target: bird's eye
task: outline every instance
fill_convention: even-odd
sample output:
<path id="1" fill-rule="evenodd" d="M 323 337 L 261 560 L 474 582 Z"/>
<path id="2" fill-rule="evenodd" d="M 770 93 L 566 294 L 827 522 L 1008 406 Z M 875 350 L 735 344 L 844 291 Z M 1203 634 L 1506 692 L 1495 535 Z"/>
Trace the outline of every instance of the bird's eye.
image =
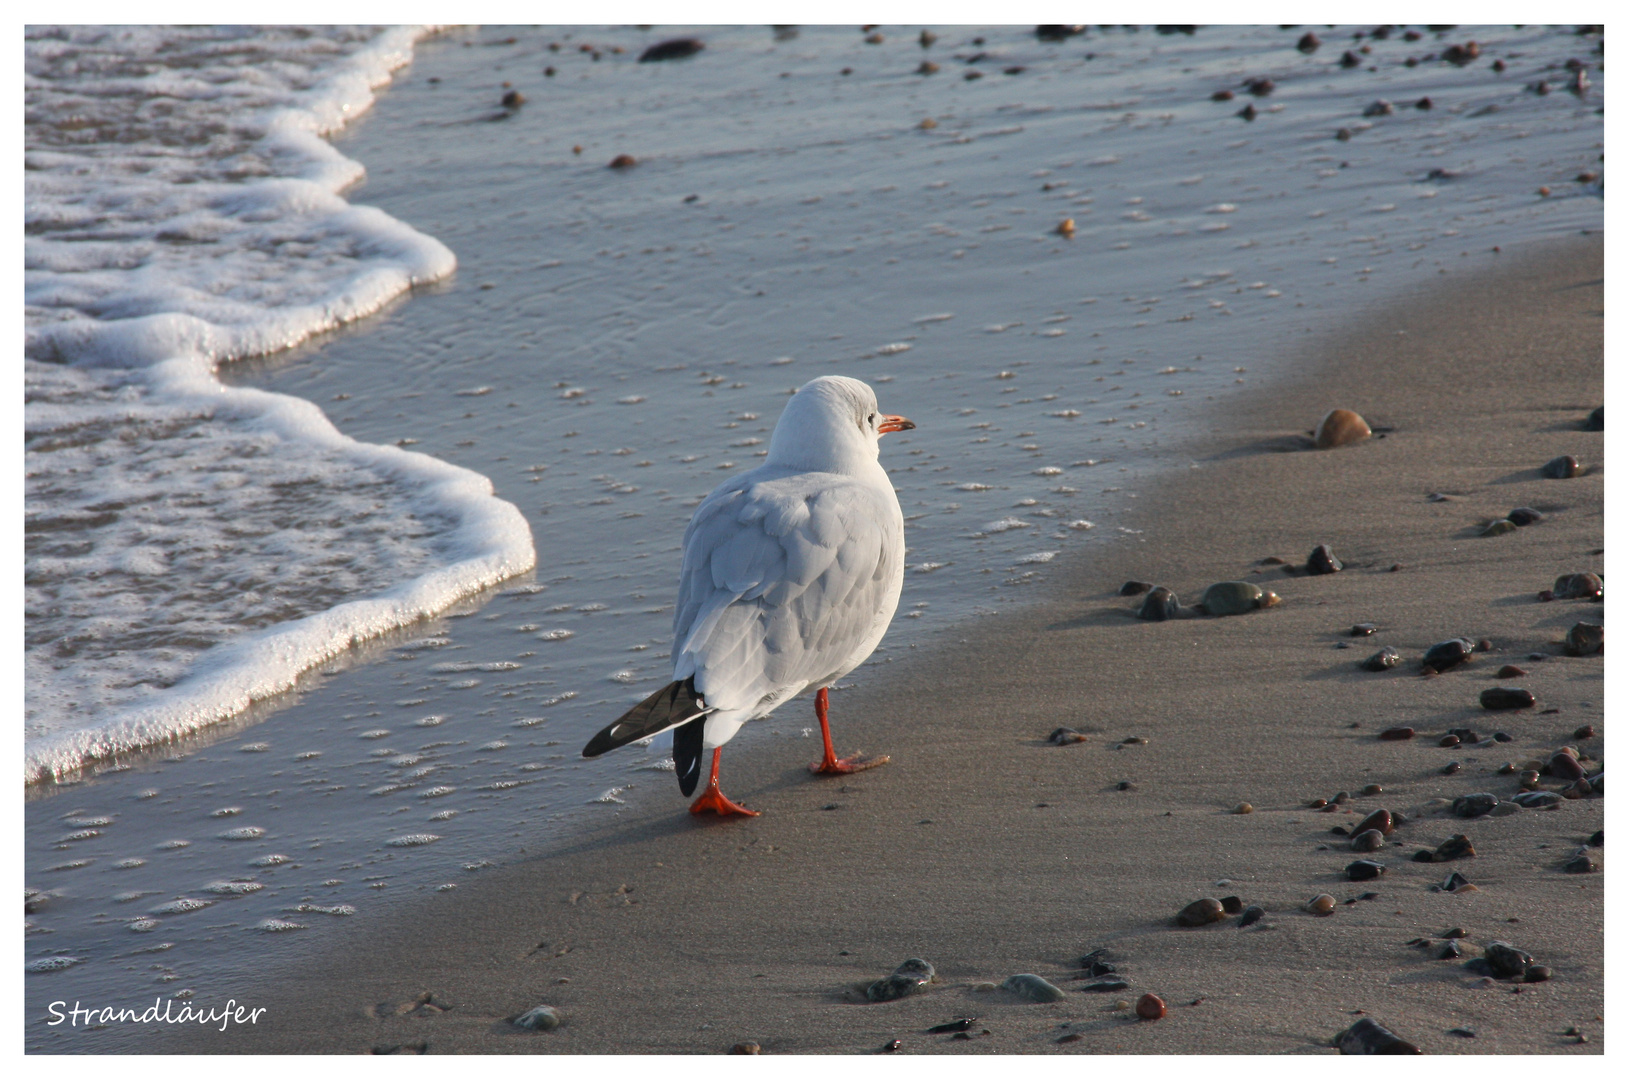
<path id="1" fill-rule="evenodd" d="M 873 413 L 867 417 L 867 422 L 873 424 L 875 423 L 876 415 Z"/>

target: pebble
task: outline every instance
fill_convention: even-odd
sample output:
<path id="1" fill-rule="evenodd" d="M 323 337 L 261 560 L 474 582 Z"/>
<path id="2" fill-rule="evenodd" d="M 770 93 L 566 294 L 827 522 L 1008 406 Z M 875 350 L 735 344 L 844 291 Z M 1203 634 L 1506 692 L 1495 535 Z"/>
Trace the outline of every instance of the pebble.
<path id="1" fill-rule="evenodd" d="M 1426 860 L 1421 860 L 1417 854 L 1416 861 L 1428 861 L 1443 862 L 1465 857 L 1474 857 L 1476 853 L 1470 840 L 1464 834 L 1455 834 L 1439 845 L 1433 852 L 1426 853 Z"/>
<path id="2" fill-rule="evenodd" d="M 760 1044 L 750 1041 L 735 1043 L 730 1049 L 729 1054 L 734 1055 L 761 1055 L 762 1052 Z"/>
<path id="3" fill-rule="evenodd" d="M 926 984 L 936 980 L 936 973 L 933 964 L 919 958 L 911 958 L 902 962 L 889 976 L 871 983 L 865 991 L 868 1000 L 874 1002 L 890 1001 L 919 993 Z"/>
<path id="4" fill-rule="evenodd" d="M 1412 1055 L 1422 1053 L 1418 1047 L 1404 1040 L 1371 1018 L 1366 1017 L 1356 1022 L 1337 1037 L 1336 1045 L 1341 1055 Z"/>
<path id="5" fill-rule="evenodd" d="M 1328 449 L 1363 441 L 1371 436 L 1372 430 L 1362 416 L 1350 410 L 1338 408 L 1330 411 L 1320 421 L 1314 433 L 1314 442 L 1317 449 Z"/>
<path id="6" fill-rule="evenodd" d="M 1353 625 L 1349 633 L 1350 637 L 1364 637 L 1371 636 L 1377 632 L 1379 628 L 1376 624 L 1370 623 L 1360 623 Z"/>
<path id="7" fill-rule="evenodd" d="M 1514 665 L 1503 665 L 1496 674 L 1496 678 L 1513 678 L 1525 676 L 1529 673 L 1526 670 Z"/>
<path id="8" fill-rule="evenodd" d="M 1307 902 L 1302 908 L 1306 911 L 1317 916 L 1327 916 L 1335 910 L 1336 902 L 1332 896 L 1326 893 L 1316 895 Z"/>
<path id="9" fill-rule="evenodd" d="M 1224 89 L 1213 92 L 1211 96 L 1211 101 L 1222 102 L 1231 101 L 1234 97 L 1233 90 Z"/>
<path id="10" fill-rule="evenodd" d="M 1068 238 L 1072 238 L 1076 230 L 1075 222 L 1073 218 L 1064 218 L 1056 227 L 1054 231 L 1059 235 Z"/>
<path id="11" fill-rule="evenodd" d="M 1380 672 L 1388 670 L 1402 663 L 1403 658 L 1400 652 L 1394 648 L 1388 646 L 1379 651 L 1361 662 L 1360 667 L 1366 671 Z M 1407 730 L 1412 734 L 1412 729 L 1390 729 L 1394 731 Z"/>
<path id="12" fill-rule="evenodd" d="M 1308 31 L 1299 40 L 1296 47 L 1301 52 L 1305 54 L 1310 54 L 1316 51 L 1320 47 L 1322 43 L 1315 33 Z"/>
<path id="13" fill-rule="evenodd" d="M 1214 616 L 1225 616 L 1240 615 L 1256 609 L 1274 606 L 1280 602 L 1277 595 L 1248 582 L 1230 581 L 1213 584 L 1205 592 L 1198 606 L 1208 614 Z"/>
<path id="14" fill-rule="evenodd" d="M 618 170 L 632 167 L 637 164 L 637 160 L 631 155 L 625 153 L 616 155 L 608 165 L 609 168 Z"/>
<path id="15" fill-rule="evenodd" d="M 1312 575 L 1322 575 L 1335 573 L 1342 570 L 1344 564 L 1338 559 L 1330 546 L 1326 544 L 1321 544 L 1314 548 L 1306 563 L 1306 571 Z"/>
<path id="16" fill-rule="evenodd" d="M 1578 459 L 1570 454 L 1552 459 L 1541 466 L 1541 473 L 1545 478 L 1560 479 L 1573 478 L 1579 475 L 1582 470 Z"/>
<path id="17" fill-rule="evenodd" d="M 917 74 L 922 75 L 929 75 L 937 73 L 940 69 L 939 65 L 931 61 L 922 61 L 917 70 Z"/>
<path id="18" fill-rule="evenodd" d="M 1447 1030 L 1447 1034 L 1465 1038 L 1475 1038 L 1476 1034 L 1472 1029 L 1460 1027 Z"/>
<path id="19" fill-rule="evenodd" d="M 1527 983 L 1534 983 L 1547 981 L 1553 977 L 1552 969 L 1548 965 L 1530 964 L 1523 970 L 1523 981 Z"/>
<path id="20" fill-rule="evenodd" d="M 977 1019 L 978 1018 L 958 1018 L 950 1022 L 933 1026 L 926 1030 L 928 1034 L 949 1034 L 968 1030 Z"/>
<path id="21" fill-rule="evenodd" d="M 1519 527 L 1523 527 L 1544 521 L 1545 515 L 1538 510 L 1528 507 L 1518 507 L 1506 514 L 1506 519 Z"/>
<path id="22" fill-rule="evenodd" d="M 1414 738 L 1415 732 L 1413 728 L 1405 726 L 1387 728 L 1379 734 L 1378 738 L 1383 741 L 1404 741 Z"/>
<path id="23" fill-rule="evenodd" d="M 1527 809 L 1545 809 L 1557 807 L 1565 800 L 1558 793 L 1546 791 L 1524 791 L 1512 797 L 1512 802 Z"/>
<path id="24" fill-rule="evenodd" d="M 1035 974 L 1023 973 L 1008 977 L 1001 985 L 1002 989 L 1033 1002 L 1044 1003 L 1062 1000 L 1065 995 L 1061 989 L 1047 980 Z"/>
<path id="25" fill-rule="evenodd" d="M 1591 411 L 1582 423 L 1582 429 L 1588 431 L 1604 431 L 1604 404 Z"/>
<path id="26" fill-rule="evenodd" d="M 1149 591 L 1154 588 L 1154 583 L 1135 580 L 1129 580 L 1120 587 L 1119 595 L 1126 596 L 1140 595 Z"/>
<path id="27" fill-rule="evenodd" d="M 1562 864 L 1561 868 L 1564 872 L 1581 874 L 1595 872 L 1600 867 L 1586 854 L 1580 853 L 1575 855 Z"/>
<path id="28" fill-rule="evenodd" d="M 1388 116 L 1394 114 L 1394 106 L 1388 101 L 1382 99 L 1375 101 L 1365 108 L 1362 114 L 1365 118 Z"/>
<path id="29" fill-rule="evenodd" d="M 1597 735 L 1593 725 L 1585 725 L 1575 730 L 1573 737 L 1578 740 L 1584 740 L 1593 738 Z"/>
<path id="30" fill-rule="evenodd" d="M 1578 656 L 1592 655 L 1604 652 L 1604 626 L 1597 624 L 1579 622 L 1568 631 L 1564 643 L 1567 655 Z"/>
<path id="31" fill-rule="evenodd" d="M 1595 600 L 1603 598 L 1604 584 L 1601 578 L 1595 574 L 1587 572 L 1565 574 L 1557 578 L 1551 590 L 1555 599 L 1586 599 Z"/>
<path id="32" fill-rule="evenodd" d="M 1054 745 L 1066 745 L 1086 741 L 1087 736 L 1074 729 L 1066 727 L 1058 727 L 1047 738 L 1047 742 Z"/>
<path id="33" fill-rule="evenodd" d="M 1221 898 L 1220 902 L 1225 913 L 1230 915 L 1235 914 L 1239 914 L 1243 909 L 1243 904 L 1241 899 L 1237 896 L 1230 895 L 1226 897 Z"/>
<path id="34" fill-rule="evenodd" d="M 1467 638 L 1453 638 L 1433 645 L 1426 653 L 1423 659 L 1423 664 L 1439 672 L 1444 671 L 1470 659 L 1475 645 Z"/>
<path id="35" fill-rule="evenodd" d="M 1247 802 L 1241 802 L 1233 808 L 1232 813 L 1237 814 L 1248 814 L 1253 813 L 1254 809 L 1253 805 Z"/>
<path id="36" fill-rule="evenodd" d="M 1177 597 L 1170 589 L 1158 585 L 1150 591 L 1137 613 L 1137 618 L 1153 621 L 1164 621 L 1178 617 L 1181 607 Z"/>
<path id="37" fill-rule="evenodd" d="M 1595 847 L 1604 847 L 1604 828 L 1597 831 L 1591 835 L 1588 841 L 1588 846 Z"/>
<path id="38" fill-rule="evenodd" d="M 1584 769 L 1574 756 L 1559 750 L 1549 760 L 1545 772 L 1562 780 L 1571 781 L 1582 779 L 1584 775 Z"/>
<path id="39" fill-rule="evenodd" d="M 1453 748 L 1461 745 L 1461 739 L 1456 735 L 1451 733 L 1442 736 L 1439 742 L 1439 746 L 1446 748 Z"/>
<path id="40" fill-rule="evenodd" d="M 1243 927 L 1251 925 L 1261 920 L 1266 914 L 1264 910 L 1258 906 L 1252 905 L 1245 908 L 1241 915 L 1239 926 Z"/>
<path id="41" fill-rule="evenodd" d="M 694 38 L 678 38 L 663 41 L 650 46 L 642 52 L 638 59 L 639 63 L 656 62 L 686 58 L 694 55 L 704 49 L 704 43 Z"/>
<path id="42" fill-rule="evenodd" d="M 517 109 L 526 102 L 525 96 L 518 90 L 511 89 L 502 96 L 501 103 L 504 108 L 509 109 Z"/>
<path id="43" fill-rule="evenodd" d="M 1135 1011 L 1141 1019 L 1149 1021 L 1159 1020 L 1165 1016 L 1166 1012 L 1165 1002 L 1157 996 L 1151 993 L 1145 993 L 1136 1003 Z"/>
<path id="44" fill-rule="evenodd" d="M 1499 803 L 1499 799 L 1493 793 L 1479 792 L 1458 797 L 1452 802 L 1451 811 L 1455 816 L 1462 818 L 1472 818 L 1488 815 Z"/>
<path id="45" fill-rule="evenodd" d="M 1383 794 L 1384 790 L 1380 784 L 1368 784 L 1361 790 L 1360 794 L 1367 797 L 1373 797 Z"/>
<path id="46" fill-rule="evenodd" d="M 1534 959 L 1531 955 L 1507 942 L 1501 941 L 1492 941 L 1484 949 L 1484 959 L 1488 967 L 1496 977 L 1509 978 L 1523 975 L 1528 965 L 1532 964 Z"/>
<path id="47" fill-rule="evenodd" d="M 1079 988 L 1083 992 L 1115 992 L 1128 989 L 1131 984 L 1122 978 L 1112 977 L 1087 983 Z"/>
<path id="48" fill-rule="evenodd" d="M 1383 875 L 1386 871 L 1386 867 L 1381 863 L 1371 860 L 1356 860 L 1346 866 L 1345 870 L 1348 880 L 1355 881 L 1373 880 Z"/>
<path id="49" fill-rule="evenodd" d="M 1437 891 L 1456 892 L 1470 886 L 1470 882 L 1460 873 L 1456 871 L 1451 873 L 1441 884 L 1436 887 Z M 1446 932 L 1443 936 L 1451 938 L 1465 936 L 1465 931 L 1456 929 Z"/>
<path id="50" fill-rule="evenodd" d="M 1481 692 L 1479 699 L 1481 705 L 1484 709 L 1492 711 L 1532 708 L 1535 704 L 1535 699 L 1531 692 L 1525 689 L 1512 687 L 1494 687 Z"/>
<path id="51" fill-rule="evenodd" d="M 1369 829 L 1360 832 L 1353 836 L 1350 844 L 1351 850 L 1359 852 L 1372 852 L 1378 850 L 1384 846 L 1384 836 L 1379 830 Z"/>
<path id="52" fill-rule="evenodd" d="M 1344 804 L 1350 801 L 1351 797 L 1349 792 L 1343 790 L 1337 792 L 1334 796 L 1331 801 L 1336 804 Z"/>
<path id="53" fill-rule="evenodd" d="M 1436 958 L 1440 960 L 1457 959 L 1463 955 L 1463 950 L 1458 941 L 1450 940 L 1443 943 L 1436 954 Z"/>
<path id="54" fill-rule="evenodd" d="M 1208 897 L 1194 901 L 1183 908 L 1174 919 L 1178 925 L 1186 927 L 1198 927 L 1221 920 L 1226 916 L 1220 900 Z"/>
<path id="55" fill-rule="evenodd" d="M 1354 830 L 1354 834 L 1370 830 L 1378 831 L 1384 836 L 1390 836 L 1400 822 L 1400 818 L 1385 808 L 1377 808 L 1360 821 Z"/>
<path id="56" fill-rule="evenodd" d="M 1515 531 L 1518 526 L 1508 519 L 1497 519 L 1486 525 L 1480 532 L 1480 536 L 1495 536 Z"/>
<path id="57" fill-rule="evenodd" d="M 562 1021 L 561 1014 L 554 1008 L 548 1005 L 539 1005 L 515 1017 L 511 1021 L 515 1026 L 534 1031 L 551 1031 L 559 1027 Z"/>

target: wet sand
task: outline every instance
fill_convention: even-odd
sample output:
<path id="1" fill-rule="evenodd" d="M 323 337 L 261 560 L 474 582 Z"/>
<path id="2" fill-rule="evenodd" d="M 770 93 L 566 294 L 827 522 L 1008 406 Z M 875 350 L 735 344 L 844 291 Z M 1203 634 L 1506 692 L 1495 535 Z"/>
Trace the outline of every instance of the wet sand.
<path id="1" fill-rule="evenodd" d="M 1506 800 L 1518 783 L 1494 770 L 1570 743 L 1599 758 L 1601 738 L 1573 739 L 1582 724 L 1603 731 L 1603 659 L 1564 657 L 1559 642 L 1573 622 L 1601 620 L 1598 604 L 1534 599 L 1562 572 L 1603 569 L 1603 435 L 1579 427 L 1602 398 L 1602 245 L 1586 237 L 1485 255 L 1438 290 L 1307 335 L 1305 376 L 1239 399 L 1185 450 L 1194 467 L 1144 492 L 1120 524 L 1141 532 L 1058 566 L 1047 598 L 1020 612 L 980 619 L 832 699 L 838 751 L 890 752 L 892 765 L 845 779 L 812 779 L 803 768 L 819 744 L 750 728 L 724 754 L 724 790 L 762 818 L 693 820 L 675 787 L 513 864 L 365 927 L 298 969 L 265 971 L 267 1016 L 251 1031 L 174 1033 L 150 1048 L 220 1052 L 370 1052 L 721 1053 L 748 1039 L 768 1053 L 872 1053 L 898 1038 L 905 1053 L 1332 1053 L 1331 1037 L 1366 1014 L 1432 1053 L 1599 1053 L 1604 1045 L 1603 876 L 1558 869 L 1604 821 L 1602 798 L 1461 822 L 1432 801 L 1487 790 Z M 1281 606 L 1235 618 L 1140 622 L 1118 587 L 1131 578 L 1167 585 L 1192 604 L 1212 581 L 1250 580 L 1283 596 Z M 1464 928 L 1467 959 L 1496 938 L 1514 943 L 1554 970 L 1552 981 L 1517 987 L 1432 957 L 1448 928 Z M 1411 819 L 1375 857 L 1388 867 L 1380 881 L 1349 883 L 1341 870 L 1359 856 L 1331 831 L 1382 805 Z M 922 995 L 886 1004 L 857 1004 L 852 988 L 882 977 L 908 956 L 931 960 L 940 976 Z M 1389 432 L 1356 446 L 1315 453 L 1304 433 L 1334 406 L 1352 407 Z M 1177 929 L 1171 917 L 1194 898 L 1232 895 L 1267 910 L 1262 922 Z M 1492 641 L 1492 650 L 1432 679 L 1418 674 L 1423 650 L 1455 635 Z M 1038 1005 L 974 985 L 1035 972 L 1066 989 L 1063 1001 Z M 1129 989 L 1079 993 L 1077 957 L 1106 947 Z M 1272 555 L 1298 565 L 1317 543 L 1331 544 L 1347 569 L 1315 578 L 1261 562 Z M 1477 695 L 1493 685 L 1523 685 L 1539 699 L 1532 711 L 1485 713 Z M 1525 504 L 1548 518 L 1504 536 L 1478 537 L 1478 525 Z M 558 1031 L 522 1033 L 504 1019 L 546 1002 L 565 1017 Z M 1477 855 L 1446 864 L 1410 861 L 1457 832 L 1470 836 Z M 1455 726 L 1513 736 L 1492 748 L 1439 748 L 1437 738 Z M 1117 1007 L 1150 991 L 1165 999 L 1170 1014 L 1150 1024 Z M 1539 465 L 1570 452 L 1589 468 L 1571 481 L 1541 479 Z M 1385 674 L 1360 671 L 1356 662 L 1389 644 L 1406 662 Z M 958 1017 L 978 1017 L 967 1041 L 925 1030 Z M 1478 887 L 1455 895 L 1429 889 L 1456 869 Z M 1339 902 L 1328 918 L 1299 910 L 1325 891 Z M 1354 799 L 1331 814 L 1307 807 L 1342 790 Z M 1059 725 L 1087 733 L 1076 745 L 1046 744 Z M 1411 742 L 1376 739 L 1395 724 L 1421 731 Z M 1531 674 L 1499 681 L 1494 672 L 1513 662 Z M 1368 640 L 1347 636 L 1360 621 L 1382 628 Z"/>

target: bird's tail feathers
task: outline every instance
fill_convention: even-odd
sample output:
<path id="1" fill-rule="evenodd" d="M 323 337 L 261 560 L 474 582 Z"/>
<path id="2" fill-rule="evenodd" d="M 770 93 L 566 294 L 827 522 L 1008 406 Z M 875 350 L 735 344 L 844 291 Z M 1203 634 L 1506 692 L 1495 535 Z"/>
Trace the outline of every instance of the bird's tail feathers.
<path id="1" fill-rule="evenodd" d="M 696 691 L 692 677 L 671 683 L 636 705 L 620 718 L 594 736 L 582 750 L 583 757 L 593 758 L 613 749 L 701 719 L 713 711 Z"/>

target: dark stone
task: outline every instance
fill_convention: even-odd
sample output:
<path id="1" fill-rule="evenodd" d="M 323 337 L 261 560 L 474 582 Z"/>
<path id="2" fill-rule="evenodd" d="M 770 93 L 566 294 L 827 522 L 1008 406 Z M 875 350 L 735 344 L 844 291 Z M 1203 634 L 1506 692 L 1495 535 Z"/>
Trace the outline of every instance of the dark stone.
<path id="1" fill-rule="evenodd" d="M 1448 733 L 1458 738 L 1462 744 L 1474 744 L 1481 741 L 1481 736 L 1473 729 L 1459 727 L 1449 729 Z"/>
<path id="2" fill-rule="evenodd" d="M 1354 53 L 1349 50 L 1343 53 L 1340 62 L 1342 68 L 1348 69 L 1361 65 L 1361 59 Z"/>
<path id="3" fill-rule="evenodd" d="M 1039 40 L 1055 42 L 1063 41 L 1070 37 L 1086 33 L 1086 25 L 1039 25 L 1034 32 Z"/>
<path id="4" fill-rule="evenodd" d="M 1550 757 L 1545 772 L 1561 780 L 1572 781 L 1584 778 L 1584 769 L 1577 759 L 1570 754 L 1562 752 L 1557 752 Z"/>
<path id="5" fill-rule="evenodd" d="M 1263 97 L 1272 93 L 1277 85 L 1268 77 L 1255 77 L 1246 80 L 1242 85 L 1252 96 Z"/>
<path id="6" fill-rule="evenodd" d="M 507 109 L 514 109 L 518 108 L 526 102 L 525 96 L 518 90 L 511 89 L 504 94 L 501 100 L 502 106 Z"/>
<path id="7" fill-rule="evenodd" d="M 678 38 L 660 42 L 645 49 L 638 58 L 638 62 L 643 63 L 682 59 L 695 55 L 704 49 L 704 43 L 696 38 Z"/>
<path id="8" fill-rule="evenodd" d="M 1242 913 L 1239 925 L 1241 928 L 1247 926 L 1251 925 L 1261 920 L 1265 915 L 1265 911 L 1258 906 L 1252 905 L 1245 908 Z"/>
<path id="9" fill-rule="evenodd" d="M 1378 831 L 1384 836 L 1390 836 L 1399 822 L 1386 808 L 1378 808 L 1362 819 L 1354 829 L 1354 835 L 1371 830 Z"/>
<path id="10" fill-rule="evenodd" d="M 1507 513 L 1506 518 L 1519 527 L 1523 527 L 1544 521 L 1545 515 L 1538 510 L 1528 507 L 1518 507 Z"/>
<path id="11" fill-rule="evenodd" d="M 1431 860 L 1438 862 L 1447 861 L 1467 857 L 1474 857 L 1476 853 L 1470 840 L 1464 834 L 1455 834 L 1441 844 L 1431 854 Z"/>
<path id="12" fill-rule="evenodd" d="M 1078 988 L 1083 992 L 1113 992 L 1127 989 L 1130 985 L 1126 980 L 1116 977 L 1112 977 L 1086 983 Z"/>
<path id="13" fill-rule="evenodd" d="M 1353 637 L 1366 637 L 1375 634 L 1379 628 L 1376 624 L 1370 623 L 1361 623 L 1353 625 L 1349 633 Z"/>
<path id="14" fill-rule="evenodd" d="M 1307 572 L 1312 575 L 1322 575 L 1335 573 L 1342 570 L 1344 564 L 1338 559 L 1329 545 L 1320 543 L 1309 556 L 1306 565 Z"/>
<path id="15" fill-rule="evenodd" d="M 1436 954 L 1436 958 L 1440 960 L 1457 959 L 1463 955 L 1463 950 L 1457 941 L 1450 940 L 1443 943 Z"/>
<path id="16" fill-rule="evenodd" d="M 911 958 L 903 962 L 886 978 L 875 981 L 867 987 L 866 996 L 869 1001 L 876 1002 L 892 1001 L 921 992 L 922 988 L 936 977 L 933 964 L 918 958 Z"/>
<path id="17" fill-rule="evenodd" d="M 1541 473 L 1545 478 L 1560 479 L 1573 478 L 1579 475 L 1581 471 L 1580 461 L 1572 455 L 1565 455 L 1553 459 L 1545 463 L 1541 468 Z"/>
<path id="18" fill-rule="evenodd" d="M 1447 1030 L 1447 1034 L 1465 1038 L 1475 1038 L 1476 1034 L 1472 1029 L 1460 1027 Z"/>
<path id="19" fill-rule="evenodd" d="M 1451 810 L 1454 815 L 1461 818 L 1474 818 L 1483 816 L 1491 812 L 1500 801 L 1493 793 L 1481 792 L 1458 797 L 1452 803 Z"/>
<path id="20" fill-rule="evenodd" d="M 1536 964 L 1528 964 L 1523 973 L 1523 981 L 1527 983 L 1534 983 L 1546 981 L 1552 978 L 1553 973 L 1549 966 Z"/>
<path id="21" fill-rule="evenodd" d="M 1137 618 L 1153 621 L 1164 621 L 1178 617 L 1181 610 L 1177 596 L 1170 589 L 1163 587 L 1155 587 L 1149 593 L 1137 613 Z"/>
<path id="22" fill-rule="evenodd" d="M 1495 977 L 1506 978 L 1522 976 L 1527 966 L 1533 963 L 1533 956 L 1505 941 L 1492 941 L 1484 948 L 1484 959 Z"/>
<path id="23" fill-rule="evenodd" d="M 624 153 L 613 158 L 607 167 L 618 170 L 629 168 L 637 165 L 637 159 L 631 155 Z"/>
<path id="24" fill-rule="evenodd" d="M 1047 741 L 1052 745 L 1066 745 L 1085 741 L 1087 736 L 1074 729 L 1066 727 L 1059 727 L 1049 734 Z"/>
<path id="25" fill-rule="evenodd" d="M 1582 423 L 1582 429 L 1588 431 L 1604 431 L 1604 404 L 1591 411 Z"/>
<path id="26" fill-rule="evenodd" d="M 1450 873 L 1438 887 L 1438 891 L 1453 892 L 1470 884 L 1467 878 L 1457 871 Z M 1443 935 L 1447 937 L 1464 937 L 1466 933 L 1462 930 L 1457 931 L 1452 930 Z"/>
<path id="27" fill-rule="evenodd" d="M 1439 746 L 1446 748 L 1453 748 L 1461 745 L 1461 739 L 1455 734 L 1450 733 L 1443 735 L 1439 741 Z"/>
<path id="28" fill-rule="evenodd" d="M 1585 853 L 1578 853 L 1562 864 L 1561 868 L 1564 872 L 1578 874 L 1592 873 L 1598 870 L 1598 865 Z"/>
<path id="29" fill-rule="evenodd" d="M 1236 896 L 1229 896 L 1221 899 L 1221 904 L 1224 912 L 1229 915 L 1238 914 L 1243 910 L 1244 906 L 1241 899 Z"/>
<path id="30" fill-rule="evenodd" d="M 1389 728 L 1380 733 L 1378 739 L 1385 741 L 1405 741 L 1413 738 L 1415 733 L 1411 727 L 1402 726 Z"/>
<path id="31" fill-rule="evenodd" d="M 1604 629 L 1603 625 L 1579 622 L 1568 631 L 1564 643 L 1567 655 L 1578 656 L 1595 655 L 1604 651 Z"/>
<path id="32" fill-rule="evenodd" d="M 967 1031 L 978 1018 L 959 1018 L 950 1022 L 933 1026 L 926 1030 L 928 1034 L 949 1034 L 960 1031 Z"/>
<path id="33" fill-rule="evenodd" d="M 1441 936 L 1448 939 L 1462 939 L 1468 936 L 1468 931 L 1459 927 L 1454 927 L 1444 932 Z"/>
<path id="34" fill-rule="evenodd" d="M 1386 872 L 1386 867 L 1381 863 L 1371 860 L 1358 860 L 1346 865 L 1345 870 L 1348 880 L 1355 881 L 1372 880 L 1381 876 Z"/>
<path id="35" fill-rule="evenodd" d="M 1375 672 L 1381 672 L 1394 667 L 1402 663 L 1403 657 L 1396 649 L 1388 646 L 1361 662 L 1360 667 L 1365 670 Z M 1395 730 L 1410 730 L 1408 729 L 1391 729 Z"/>
<path id="36" fill-rule="evenodd" d="M 1441 672 L 1468 660 L 1474 652 L 1475 646 L 1468 638 L 1453 638 L 1433 645 L 1424 656 L 1423 664 Z"/>
<path id="37" fill-rule="evenodd" d="M 1418 1047 L 1404 1040 L 1372 1019 L 1364 1017 L 1340 1034 L 1335 1041 L 1341 1055 L 1416 1055 L 1422 1053 Z"/>
<path id="38" fill-rule="evenodd" d="M 1495 741 L 1501 743 L 1508 743 L 1513 741 L 1513 737 L 1507 733 L 1500 731 L 1495 731 L 1492 736 Z"/>
<path id="39" fill-rule="evenodd" d="M 1394 108 L 1390 102 L 1385 100 L 1377 100 L 1365 108 L 1362 115 L 1367 118 L 1371 117 L 1388 116 L 1393 114 Z"/>
<path id="40" fill-rule="evenodd" d="M 733 1045 L 729 1052 L 732 1055 L 760 1055 L 762 1051 L 759 1043 L 749 1041 L 745 1041 Z"/>
<path id="41" fill-rule="evenodd" d="M 1308 31 L 1298 41 L 1296 46 L 1299 51 L 1305 54 L 1310 54 L 1316 51 L 1320 47 L 1322 43 L 1315 33 Z"/>
<path id="42" fill-rule="evenodd" d="M 1517 794 L 1511 798 L 1512 802 L 1527 809 L 1545 809 L 1559 806 L 1564 800 L 1560 794 L 1547 791 L 1525 791 Z"/>
<path id="43" fill-rule="evenodd" d="M 1123 596 L 1130 596 L 1143 594 L 1154 588 L 1153 583 L 1134 580 L 1129 580 L 1120 587 L 1119 594 Z"/>
<path id="44" fill-rule="evenodd" d="M 1439 771 L 1441 775 L 1452 775 L 1460 771 L 1462 766 L 1459 761 L 1455 760 L 1449 762 L 1445 765 Z"/>
<path id="45" fill-rule="evenodd" d="M 1555 599 L 1581 599 L 1598 600 L 1604 596 L 1604 584 L 1601 578 L 1595 574 L 1587 572 L 1565 574 L 1557 578 L 1551 591 Z"/>
<path id="46" fill-rule="evenodd" d="M 1246 121 L 1253 121 L 1257 115 L 1257 111 L 1252 103 L 1247 103 L 1244 107 L 1235 114 Z"/>
<path id="47" fill-rule="evenodd" d="M 1597 847 L 1604 847 L 1604 828 L 1592 834 L 1587 842 L 1588 846 Z"/>
<path id="48" fill-rule="evenodd" d="M 1202 898 L 1187 905 L 1176 916 L 1177 925 L 1187 927 L 1194 927 L 1206 925 L 1223 919 L 1226 913 L 1221 902 L 1213 898 Z"/>
<path id="49" fill-rule="evenodd" d="M 1214 92 L 1211 96 L 1211 100 L 1219 102 L 1231 101 L 1235 94 L 1230 90 L 1224 89 Z"/>
<path id="50" fill-rule="evenodd" d="M 1465 67 L 1480 56 L 1481 49 L 1478 43 L 1473 40 L 1463 45 L 1453 45 L 1442 52 L 1442 59 L 1457 66 Z"/>
<path id="51" fill-rule="evenodd" d="M 1595 738 L 1596 732 L 1592 725 L 1585 725 L 1576 729 L 1572 736 L 1579 741 Z"/>
<path id="52" fill-rule="evenodd" d="M 1361 852 L 1372 852 L 1380 849 L 1385 845 L 1384 836 L 1377 829 L 1369 829 L 1357 833 L 1353 836 L 1350 844 L 1351 850 Z"/>

